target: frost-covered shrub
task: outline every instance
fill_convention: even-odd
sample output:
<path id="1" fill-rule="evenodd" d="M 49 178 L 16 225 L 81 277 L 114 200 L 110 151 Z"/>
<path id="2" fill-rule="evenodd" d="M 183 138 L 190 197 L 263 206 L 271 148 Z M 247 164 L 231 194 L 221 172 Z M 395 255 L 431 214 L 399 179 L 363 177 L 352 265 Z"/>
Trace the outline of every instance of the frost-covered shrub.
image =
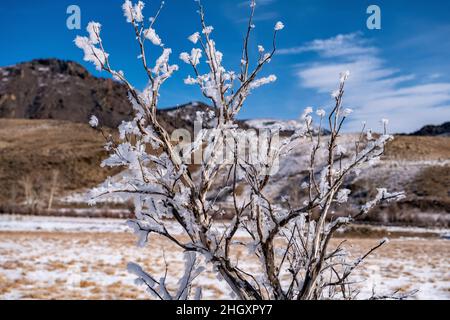
<path id="1" fill-rule="evenodd" d="M 132 27 L 140 52 L 139 58 L 148 77 L 148 86 L 141 92 L 128 82 L 124 73 L 113 68 L 100 36 L 101 24 L 94 22 L 88 23 L 88 37 L 77 37 L 74 43 L 85 52 L 85 60 L 93 62 L 97 69 L 106 71 L 128 88 L 130 101 L 134 111 L 134 120 L 120 124 L 120 141 L 107 136 L 106 148 L 112 154 L 103 162 L 103 166 L 126 168 L 120 180 L 110 179 L 91 192 L 91 203 L 110 197 L 119 197 L 135 202 L 135 218 L 127 223 L 137 235 L 139 246 L 145 246 L 152 233 L 167 238 L 185 252 L 185 271 L 176 293 L 166 287 L 166 276 L 158 277 L 149 274 L 136 264 L 130 263 L 129 270 L 138 277 L 138 283 L 146 285 L 150 293 L 161 299 L 201 298 L 201 284 L 194 281 L 204 269 L 202 265 L 212 265 L 219 278 L 224 279 L 238 299 L 296 299 L 351 298 L 355 296 L 349 277 L 354 269 L 361 264 L 366 256 L 388 241 L 384 240 L 360 258 L 350 262 L 344 247 L 330 248 L 330 242 L 335 232 L 368 212 L 380 202 L 393 201 L 403 197 L 403 193 L 391 193 L 380 187 L 375 198 L 361 207 L 357 215 L 330 220 L 332 206 L 346 203 L 352 195 L 350 190 L 341 188 L 346 176 L 374 163 L 384 151 L 384 145 L 393 138 L 385 132 L 376 139 L 363 128 L 354 153 L 350 154 L 337 142 L 342 126 L 353 110 L 343 107 L 344 88 L 350 72 L 341 73 L 337 90 L 332 93 L 333 105 L 328 115 L 323 109 L 316 110 L 317 124 L 313 123 L 313 108 L 306 108 L 293 136 L 283 139 L 279 138 L 276 127 L 258 136 L 257 149 L 254 142 L 244 147 L 246 156 L 241 155 L 239 143 L 252 137 L 238 128 L 235 119 L 252 91 L 277 80 L 276 75 L 260 76 L 265 65 L 272 61 L 276 52 L 277 35 L 286 26 L 278 21 L 272 31 L 272 47 L 269 52 L 259 44 L 257 60 L 253 63 L 249 52 L 256 2 L 251 0 L 249 21 L 244 40 L 239 72 L 225 69 L 223 62 L 224 57 L 213 39 L 214 28 L 206 23 L 204 8 L 198 0 L 201 29 L 188 37 L 195 47 L 179 55 L 179 59 L 192 69 L 193 74 L 183 81 L 188 85 L 196 85 L 216 110 L 207 115 L 198 114 L 199 118 L 206 118 L 212 129 L 202 129 L 195 139 L 180 149 L 156 118 L 160 88 L 180 67 L 169 62 L 172 50 L 164 46 L 155 26 L 161 7 L 153 18 L 145 19 L 143 12 L 144 2 L 133 4 L 127 0 L 122 7 L 127 21 Z M 295 203 L 287 198 L 279 203 L 268 197 L 266 191 L 271 183 L 271 175 L 279 159 L 289 154 L 295 144 L 303 142 L 311 143 L 308 174 L 303 185 L 291 187 L 306 190 L 308 197 L 301 203 Z M 259 263 L 259 273 L 251 272 L 232 256 L 237 248 L 244 246 Z M 224 198 L 233 212 L 233 219 L 227 221 L 224 229 L 219 229 L 212 217 L 223 211 L 219 197 Z M 148 45 L 161 55 L 151 66 L 147 58 Z M 201 152 L 196 169 L 187 165 L 186 160 Z M 226 177 L 226 189 L 213 187 L 217 180 Z M 170 231 L 174 222 L 181 228 L 182 234 Z M 90 122 L 92 127 L 99 128 L 98 118 L 93 117 Z M 317 157 L 326 158 L 325 165 L 318 165 Z M 322 136 L 325 127 L 331 135 Z M 228 161 L 224 161 L 223 150 L 228 150 L 226 156 Z M 237 192 L 238 185 L 246 191 Z"/>

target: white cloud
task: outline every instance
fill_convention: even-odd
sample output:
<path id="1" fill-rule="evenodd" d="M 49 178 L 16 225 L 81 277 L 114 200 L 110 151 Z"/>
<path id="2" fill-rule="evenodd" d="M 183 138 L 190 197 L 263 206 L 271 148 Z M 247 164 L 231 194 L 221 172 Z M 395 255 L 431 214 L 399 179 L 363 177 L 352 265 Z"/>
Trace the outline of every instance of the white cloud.
<path id="1" fill-rule="evenodd" d="M 285 55 L 296 54 L 308 52 L 317 52 L 325 57 L 335 57 L 349 55 L 373 54 L 376 53 L 376 48 L 368 46 L 367 47 L 368 41 L 362 38 L 360 33 L 353 33 L 349 34 L 340 34 L 334 37 L 327 39 L 317 39 L 298 47 L 288 48 L 278 50 L 278 54 Z"/>
<path id="2" fill-rule="evenodd" d="M 375 130 L 381 128 L 379 120 L 383 118 L 390 118 L 390 129 L 394 132 L 409 132 L 417 130 L 423 125 L 432 123 L 437 124 L 450 120 L 450 83 L 438 82 L 429 75 L 424 80 L 413 74 L 404 74 L 398 69 L 387 67 L 387 62 L 380 57 L 380 50 L 372 45 L 358 33 L 341 35 L 328 39 L 317 39 L 300 47 L 281 50 L 283 54 L 297 54 L 305 52 L 316 52 L 319 56 L 319 60 L 310 64 L 299 65 L 296 73 L 302 87 L 316 90 L 319 93 L 327 94 L 336 88 L 338 81 L 338 74 L 344 70 L 351 70 L 351 75 L 347 85 L 344 106 L 353 108 L 355 112 L 347 126 L 348 130 L 355 131 L 359 129 L 362 121 L 367 121 L 368 126 Z"/>

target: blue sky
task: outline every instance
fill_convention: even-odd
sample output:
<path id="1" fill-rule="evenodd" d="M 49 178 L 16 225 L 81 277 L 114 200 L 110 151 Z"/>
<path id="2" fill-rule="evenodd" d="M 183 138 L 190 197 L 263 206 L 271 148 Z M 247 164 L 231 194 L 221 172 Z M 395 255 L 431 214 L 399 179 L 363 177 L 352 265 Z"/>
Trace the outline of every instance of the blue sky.
<path id="1" fill-rule="evenodd" d="M 266 69 L 265 74 L 277 74 L 277 82 L 254 92 L 240 115 L 241 118 L 273 118 L 288 119 L 297 118 L 307 106 L 330 108 L 332 103 L 330 92 L 336 87 L 340 71 L 348 69 L 352 72 L 344 105 L 355 110 L 347 126 L 347 131 L 357 131 L 364 119 L 373 130 L 380 129 L 380 118 L 389 118 L 392 132 L 411 132 L 426 124 L 437 124 L 450 120 L 450 18 L 450 2 L 438 0 L 419 1 L 401 0 L 380 1 L 350 0 L 343 1 L 323 0 L 258 0 L 257 4 L 256 27 L 252 40 L 252 54 L 256 56 L 258 43 L 269 49 L 274 24 L 281 19 L 286 26 L 278 40 L 279 53 Z M 0 38 L 2 42 L 0 53 L 0 67 L 36 58 L 53 57 L 80 62 L 96 75 L 105 77 L 84 61 L 82 53 L 72 42 L 76 35 L 85 34 L 84 28 L 92 19 L 103 24 L 102 36 L 114 68 L 122 70 L 135 86 L 144 88 L 146 79 L 137 59 L 138 51 L 130 25 L 125 22 L 121 8 L 122 0 L 83 1 L 79 0 L 0 1 Z M 178 59 L 179 52 L 191 50 L 192 45 L 186 38 L 200 28 L 194 0 L 166 0 L 166 6 L 156 26 L 157 31 L 165 44 L 173 50 L 172 62 L 180 65 L 180 71 L 167 82 L 161 94 L 160 106 L 168 107 L 194 100 L 203 100 L 197 88 L 184 85 L 183 81 L 192 71 Z M 204 0 L 208 23 L 215 27 L 213 36 L 224 55 L 225 66 L 238 70 L 242 41 L 249 9 L 249 1 L 237 0 Z M 67 6 L 77 4 L 81 9 L 82 30 L 70 30 L 66 28 Z M 368 30 L 366 9 L 371 3 L 381 7 L 382 30 Z M 159 1 L 148 1 L 144 13 L 150 18 L 159 6 Z M 153 50 L 150 54 L 155 59 L 160 52 Z"/>

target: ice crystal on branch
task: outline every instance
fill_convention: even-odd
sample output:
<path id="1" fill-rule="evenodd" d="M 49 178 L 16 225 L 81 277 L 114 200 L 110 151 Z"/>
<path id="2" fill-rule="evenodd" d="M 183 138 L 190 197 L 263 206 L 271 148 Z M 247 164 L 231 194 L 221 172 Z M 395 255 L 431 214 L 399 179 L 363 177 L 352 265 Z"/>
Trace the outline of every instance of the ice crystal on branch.
<path id="1" fill-rule="evenodd" d="M 99 125 L 99 121 L 97 117 L 93 115 L 94 116 L 91 116 L 89 123 L 89 125 L 93 128 L 97 128 Z"/>
<path id="2" fill-rule="evenodd" d="M 274 29 L 276 30 L 274 31 L 279 31 L 284 29 L 284 27 L 285 27 L 283 23 L 279 21 L 280 22 L 277 22 Z"/>

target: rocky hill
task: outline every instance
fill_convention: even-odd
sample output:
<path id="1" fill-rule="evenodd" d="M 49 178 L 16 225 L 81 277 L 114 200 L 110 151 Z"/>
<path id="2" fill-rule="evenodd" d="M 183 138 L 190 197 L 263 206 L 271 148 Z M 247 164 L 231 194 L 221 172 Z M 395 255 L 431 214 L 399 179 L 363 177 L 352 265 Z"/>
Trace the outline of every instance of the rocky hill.
<path id="1" fill-rule="evenodd" d="M 77 63 L 55 60 L 37 60 L 15 66 L 0 68 L 0 152 L 0 212 L 16 212 L 25 208 L 47 208 L 54 193 L 53 207 L 63 211 L 72 206 L 83 207 L 87 204 L 64 201 L 69 197 L 73 199 L 109 177 L 120 173 L 116 170 L 100 169 L 100 163 L 107 155 L 102 146 L 104 141 L 100 134 L 86 125 L 89 118 L 93 113 L 107 126 L 114 128 L 122 121 L 131 118 L 131 110 L 125 89 L 115 81 L 94 77 Z M 441 126 L 425 127 L 413 136 L 399 136 L 387 146 L 386 154 L 379 164 L 346 181 L 346 187 L 352 190 L 354 202 L 348 207 L 339 208 L 339 214 L 347 214 L 358 205 L 370 198 L 380 185 L 394 191 L 406 190 L 408 197 L 398 205 L 383 207 L 370 219 L 379 223 L 399 223 L 450 226 L 450 140 L 448 136 L 448 123 Z M 268 190 L 269 195 L 276 199 L 286 196 L 300 201 L 304 195 L 301 186 L 308 164 L 307 154 L 311 147 L 306 144 L 298 146 L 291 155 L 280 163 L 280 171 L 273 179 L 273 183 Z M 196 102 L 158 112 L 159 121 L 170 131 L 176 128 L 192 130 L 197 111 L 210 111 L 212 107 Z M 297 123 L 271 120 L 250 120 L 239 123 L 244 128 L 257 128 L 281 125 L 288 130 Z M 349 152 L 355 147 L 351 135 L 344 135 L 341 139 Z M 114 135 L 114 129 L 107 129 Z"/>
<path id="2" fill-rule="evenodd" d="M 23 119 L 60 120 L 78 123 L 87 123 L 92 115 L 96 115 L 104 127 L 116 128 L 123 121 L 132 119 L 132 111 L 125 86 L 113 80 L 94 77 L 83 67 L 75 62 L 52 59 L 41 59 L 12 66 L 0 68 L 0 118 L 11 119 Z M 193 102 L 183 105 L 158 111 L 158 117 L 161 124 L 170 132 L 177 128 L 192 128 L 195 120 L 197 111 L 209 111 L 213 109 L 202 102 Z M 241 122 L 242 126 L 246 127 L 245 123 Z"/>
<path id="3" fill-rule="evenodd" d="M 52 59 L 45 60 L 35 60 L 9 67 L 0 68 L 0 118 L 46 119 L 65 120 L 75 122 L 86 123 L 91 115 L 95 113 L 106 126 L 115 127 L 125 119 L 130 118 L 131 112 L 127 99 L 127 93 L 125 87 L 112 80 L 93 77 L 87 70 L 77 63 Z"/>

